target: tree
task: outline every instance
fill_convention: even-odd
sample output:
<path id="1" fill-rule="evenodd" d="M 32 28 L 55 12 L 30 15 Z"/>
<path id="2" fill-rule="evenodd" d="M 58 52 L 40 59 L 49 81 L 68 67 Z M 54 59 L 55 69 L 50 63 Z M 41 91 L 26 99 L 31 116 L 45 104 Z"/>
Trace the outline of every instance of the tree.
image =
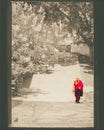
<path id="1" fill-rule="evenodd" d="M 46 64 L 50 58 L 50 60 L 53 60 L 53 55 L 56 55 L 55 51 L 59 39 L 63 38 L 64 34 L 64 31 L 62 34 L 61 31 L 56 23 L 52 23 L 51 25 L 47 25 L 44 21 L 45 17 L 45 12 L 41 5 L 38 9 L 36 5 L 34 5 L 34 6 L 25 2 L 13 2 L 12 5 L 12 51 L 13 67 L 13 73 L 19 72 L 18 73 L 19 76 L 22 73 L 26 73 L 26 71 L 30 71 L 32 73 L 34 69 L 33 70 L 30 68 L 35 68 L 37 70 L 40 63 Z M 31 67 L 31 62 L 33 66 Z M 45 56 L 45 58 L 41 58 Z M 55 56 L 55 57 L 56 58 L 58 56 Z M 35 65 L 36 63 L 36 67 Z"/>
<path id="2" fill-rule="evenodd" d="M 21 63 L 23 62 L 22 60 L 24 59 L 24 62 L 27 62 L 27 59 L 21 58 L 23 57 L 21 56 L 27 57 L 25 56 L 31 55 L 36 60 L 40 61 L 42 55 L 46 54 L 47 51 L 49 53 L 52 54 L 54 49 L 51 48 L 57 48 L 58 45 L 60 41 L 63 41 L 63 39 L 67 38 L 68 34 L 70 33 L 72 37 L 77 44 L 82 43 L 86 44 L 90 47 L 91 61 L 93 58 L 93 45 L 94 47 L 93 40 L 93 3 L 91 2 L 32 2 L 34 3 L 28 2 L 13 2 L 12 6 L 13 10 L 12 17 L 12 44 L 13 56 L 15 56 L 19 57 Z M 19 54 L 14 55 L 15 51 Z M 46 48 L 44 51 L 44 47 Z"/>
<path id="3" fill-rule="evenodd" d="M 38 2 L 38 9 L 41 5 L 45 13 L 45 15 L 44 22 L 49 25 L 50 25 L 55 22 L 60 26 L 61 25 L 63 27 L 61 31 L 65 31 L 67 30 L 72 36 L 74 40 L 77 44 L 82 43 L 87 44 L 90 50 L 90 59 L 92 63 L 93 57 L 93 50 L 94 44 L 93 40 L 94 36 L 94 29 L 93 12 L 93 2 L 74 2 L 70 1 L 70 2 Z M 34 5 L 33 2 L 32 4 Z"/>

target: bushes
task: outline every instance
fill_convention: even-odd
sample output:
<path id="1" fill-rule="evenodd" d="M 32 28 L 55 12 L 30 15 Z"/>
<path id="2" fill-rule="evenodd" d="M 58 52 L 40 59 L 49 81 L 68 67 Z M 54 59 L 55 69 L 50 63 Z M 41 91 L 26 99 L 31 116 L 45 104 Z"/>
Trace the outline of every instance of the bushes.
<path id="1" fill-rule="evenodd" d="M 82 63 L 87 63 L 88 64 L 89 63 L 90 65 L 90 57 L 88 56 L 83 55 L 79 54 L 78 57 L 79 62 Z"/>
<path id="2" fill-rule="evenodd" d="M 67 52 L 63 52 L 61 53 L 60 54 L 58 60 L 59 64 L 64 65 L 71 65 L 76 64 L 76 63 L 78 60 L 78 55 L 76 54 L 71 53 Z"/>

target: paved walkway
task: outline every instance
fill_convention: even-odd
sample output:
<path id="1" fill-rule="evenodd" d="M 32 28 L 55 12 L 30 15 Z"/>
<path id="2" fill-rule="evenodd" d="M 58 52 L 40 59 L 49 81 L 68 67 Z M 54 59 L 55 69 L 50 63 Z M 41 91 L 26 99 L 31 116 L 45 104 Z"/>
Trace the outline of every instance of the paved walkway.
<path id="1" fill-rule="evenodd" d="M 13 98 L 13 109 L 12 113 L 13 121 L 12 126 L 16 126 L 23 127 L 21 126 L 34 127 L 93 127 L 93 80 L 93 76 L 90 74 L 86 74 L 84 78 L 83 77 L 83 67 L 82 67 L 78 64 L 70 66 L 62 66 L 56 65 L 53 71 L 53 73 L 46 75 L 48 74 L 42 74 L 34 75 L 30 86 L 31 93 L 22 97 L 19 97 Z M 76 77 L 79 77 L 84 80 L 84 79 L 89 77 L 91 78 L 87 80 L 90 82 L 86 82 L 84 91 L 84 95 L 81 99 L 81 103 L 77 105 L 74 101 L 74 96 L 72 90 L 73 82 Z"/>

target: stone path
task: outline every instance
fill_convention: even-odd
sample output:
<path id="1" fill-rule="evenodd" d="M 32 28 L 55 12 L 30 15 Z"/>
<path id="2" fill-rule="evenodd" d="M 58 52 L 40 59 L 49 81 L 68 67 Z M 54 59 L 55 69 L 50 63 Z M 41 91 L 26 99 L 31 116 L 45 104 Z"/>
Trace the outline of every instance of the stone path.
<path id="1" fill-rule="evenodd" d="M 13 105 L 12 118 L 12 126 L 27 127 L 93 127 L 93 80 L 93 76 L 90 74 L 83 75 L 83 67 L 82 67 L 78 64 L 70 66 L 62 66 L 56 65 L 53 71 L 53 73 L 46 75 L 48 74 L 42 74 L 34 75 L 31 82 L 30 89 L 33 93 L 31 93 L 22 97 L 19 97 L 13 98 L 12 105 Z M 80 77 L 84 82 L 85 78 L 89 78 L 90 77 L 91 78 L 87 80 L 90 82 L 86 82 L 84 91 L 84 95 L 81 99 L 81 103 L 77 105 L 74 101 L 74 96 L 72 90 L 73 81 L 76 77 Z"/>

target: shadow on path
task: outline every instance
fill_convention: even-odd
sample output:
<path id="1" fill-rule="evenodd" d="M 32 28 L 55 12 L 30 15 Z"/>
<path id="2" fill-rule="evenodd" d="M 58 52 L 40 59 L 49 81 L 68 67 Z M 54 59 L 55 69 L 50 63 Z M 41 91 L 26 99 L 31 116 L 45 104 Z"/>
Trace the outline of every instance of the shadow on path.
<path id="1" fill-rule="evenodd" d="M 93 76 L 94 72 L 94 66 L 89 64 L 81 64 L 81 68 L 82 66 L 84 70 L 84 73 L 92 74 Z"/>

